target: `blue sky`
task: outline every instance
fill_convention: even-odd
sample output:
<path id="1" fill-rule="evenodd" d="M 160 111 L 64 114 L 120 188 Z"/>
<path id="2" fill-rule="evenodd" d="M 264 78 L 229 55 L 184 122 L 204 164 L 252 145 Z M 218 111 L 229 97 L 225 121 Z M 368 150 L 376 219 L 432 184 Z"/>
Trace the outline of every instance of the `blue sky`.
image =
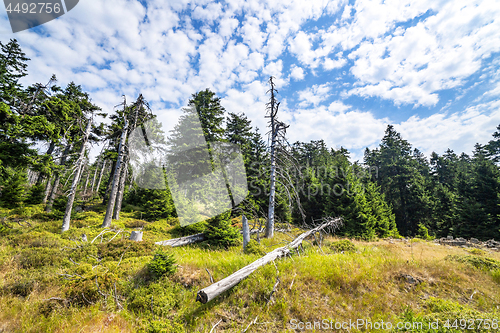
<path id="1" fill-rule="evenodd" d="M 496 1 L 455 0 L 449 1 L 424 0 L 290 1 L 247 1 L 239 0 L 223 2 L 193 1 L 80 0 L 79 4 L 67 14 L 38 28 L 11 34 L 5 11 L 0 11 L 0 41 L 17 38 L 29 58 L 29 76 L 24 83 L 47 82 L 54 72 L 62 86 L 73 80 L 82 86 L 102 109 L 110 113 L 125 93 L 130 102 L 142 92 L 166 127 L 173 125 L 192 93 L 209 87 L 217 93 L 227 111 L 245 113 L 262 132 L 266 132 L 265 106 L 269 75 L 275 76 L 281 104 L 280 119 L 290 124 L 288 135 L 291 142 L 324 139 L 330 147 L 348 147 L 354 159 L 362 158 L 364 147 L 377 147 L 388 123 L 393 125 L 411 143 L 428 155 L 433 151 L 441 154 L 448 148 L 470 154 L 476 142 L 486 143 L 500 123 L 500 3 Z"/>

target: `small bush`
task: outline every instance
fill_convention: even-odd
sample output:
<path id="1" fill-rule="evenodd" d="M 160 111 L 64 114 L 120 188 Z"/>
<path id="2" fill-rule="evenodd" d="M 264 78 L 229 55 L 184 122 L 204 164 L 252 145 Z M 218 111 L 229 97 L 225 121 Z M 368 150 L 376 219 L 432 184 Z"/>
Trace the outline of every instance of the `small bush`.
<path id="1" fill-rule="evenodd" d="M 27 297 L 32 292 L 34 288 L 34 284 L 33 280 L 23 278 L 19 280 L 14 282 L 8 289 L 8 291 L 12 294 L 16 296 Z"/>
<path id="2" fill-rule="evenodd" d="M 128 310 L 138 314 L 145 315 L 152 313 L 155 317 L 164 317 L 172 315 L 172 310 L 179 307 L 180 301 L 179 295 L 181 294 L 181 289 L 172 282 L 168 280 L 158 280 L 160 281 L 153 282 L 146 286 L 131 286 L 132 288 L 128 294 L 127 306 Z"/>
<path id="3" fill-rule="evenodd" d="M 484 270 L 496 270 L 500 269 L 500 261 L 490 258 L 479 257 L 471 255 L 451 255 L 444 258 L 447 260 L 451 260 L 464 263 L 471 265 L 476 268 Z"/>
<path id="4" fill-rule="evenodd" d="M 483 249 L 473 248 L 468 248 L 470 249 L 466 249 L 466 251 L 472 254 L 482 256 L 486 255 L 486 251 L 482 250 Z"/>
<path id="5" fill-rule="evenodd" d="M 256 240 L 251 239 L 247 245 L 244 250 L 244 253 L 249 254 L 265 255 L 266 253 L 264 246 L 256 241 Z"/>
<path id="6" fill-rule="evenodd" d="M 44 196 L 45 189 L 45 185 L 44 184 L 41 184 L 37 185 L 33 185 L 27 192 L 26 198 L 25 200 L 25 204 L 34 205 L 41 204 Z"/>
<path id="7" fill-rule="evenodd" d="M 54 200 L 54 202 L 52 208 L 61 212 L 63 212 L 65 211 L 68 199 L 69 198 L 63 195 L 58 197 Z"/>
<path id="8" fill-rule="evenodd" d="M 208 221 L 208 225 L 205 232 L 209 244 L 213 246 L 227 248 L 227 247 L 236 245 L 240 242 L 241 236 L 238 229 L 231 226 L 231 222 L 229 219 L 229 212 L 227 213 L 221 214 L 213 218 Z"/>
<path id="9" fill-rule="evenodd" d="M 417 236 L 415 237 L 425 240 L 431 240 L 435 238 L 431 236 L 430 236 L 428 232 L 428 228 L 424 225 L 420 223 L 418 226 Z"/>
<path id="10" fill-rule="evenodd" d="M 165 275 L 173 275 L 177 268 L 175 264 L 176 262 L 172 254 L 171 254 L 160 249 L 156 251 L 156 252 L 152 260 L 148 265 L 148 269 L 151 274 L 154 278 L 158 279 Z"/>
<path id="11" fill-rule="evenodd" d="M 175 237 L 181 237 L 205 232 L 207 227 L 207 223 L 206 221 L 202 221 L 200 222 L 184 226 L 177 225 L 172 229 L 170 233 Z"/>
<path id="12" fill-rule="evenodd" d="M 180 332 L 184 332 L 184 326 L 180 323 L 173 322 L 173 324 L 170 320 L 166 319 L 161 319 L 163 320 L 154 320 L 150 322 L 148 327 L 147 328 L 146 332 L 149 333 L 165 333 Z"/>
<path id="13" fill-rule="evenodd" d="M 331 249 L 336 252 L 356 252 L 356 247 L 351 241 L 347 239 L 343 239 L 343 240 L 336 241 L 330 244 Z"/>
<path id="14" fill-rule="evenodd" d="M 500 269 L 498 269 L 491 272 L 493 279 L 495 282 L 500 284 Z"/>

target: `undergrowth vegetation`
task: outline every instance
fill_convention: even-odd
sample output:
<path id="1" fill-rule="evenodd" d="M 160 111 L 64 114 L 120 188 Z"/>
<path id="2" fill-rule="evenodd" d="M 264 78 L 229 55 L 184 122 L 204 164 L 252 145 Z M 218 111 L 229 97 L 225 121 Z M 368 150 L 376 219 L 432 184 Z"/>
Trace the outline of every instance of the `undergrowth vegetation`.
<path id="1" fill-rule="evenodd" d="M 460 319 L 500 319 L 500 254 L 484 250 L 446 247 L 422 240 L 409 242 L 385 240 L 370 242 L 324 237 L 320 248 L 313 239 L 307 240 L 299 251 L 260 268 L 233 288 L 207 304 L 195 302 L 197 291 L 224 278 L 276 248 L 282 246 L 303 231 L 295 229 L 287 233 L 276 233 L 275 238 L 255 240 L 255 234 L 244 252 L 238 236 L 231 235 L 235 241 L 216 245 L 206 242 L 175 248 L 163 248 L 153 243 L 161 240 L 206 231 L 205 223 L 180 228 L 177 219 L 163 219 L 153 222 L 138 219 L 132 212 L 122 212 L 120 219 L 104 232 L 101 226 L 103 212 L 98 210 L 75 213 L 70 231 L 60 235 L 60 217 L 52 213 L 46 213 L 35 206 L 0 210 L 0 217 L 7 217 L 0 230 L 0 332 L 209 332 L 218 321 L 217 331 L 241 332 L 257 317 L 247 332 L 284 332 L 293 330 L 292 322 L 311 322 L 326 319 L 334 324 L 361 319 L 373 322 L 423 322 L 422 327 L 400 330 L 422 332 L 461 332 Z M 144 232 L 142 243 L 128 240 L 130 232 L 139 228 Z M 443 328 L 447 319 L 459 321 L 456 327 Z M 429 329 L 429 324 L 440 321 L 440 331 Z M 278 276 L 279 282 L 270 300 Z M 475 332 L 489 332 L 483 327 Z"/>

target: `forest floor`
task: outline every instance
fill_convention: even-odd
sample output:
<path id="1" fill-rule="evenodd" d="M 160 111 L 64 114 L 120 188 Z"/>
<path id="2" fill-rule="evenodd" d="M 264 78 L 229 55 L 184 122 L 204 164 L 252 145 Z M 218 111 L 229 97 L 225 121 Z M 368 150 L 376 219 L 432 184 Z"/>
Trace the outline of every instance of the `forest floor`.
<path id="1" fill-rule="evenodd" d="M 204 243 L 183 247 L 166 249 L 176 260 L 178 266 L 175 274 L 155 280 L 147 268 L 158 246 L 153 242 L 175 237 L 179 228 L 175 226 L 175 220 L 141 221 L 135 212 L 122 212 L 120 221 L 113 221 L 113 228 L 123 233 L 110 232 L 93 240 L 102 230 L 103 208 L 73 214 L 70 231 L 61 234 L 61 213 L 43 213 L 41 205 L 14 210 L 0 209 L 0 217 L 6 217 L 5 223 L 0 225 L 0 332 L 210 332 L 215 324 L 214 332 L 257 332 L 320 331 L 352 332 L 365 331 L 464 332 L 500 332 L 500 253 L 477 249 L 443 246 L 419 239 L 407 240 L 352 241 L 356 247 L 351 251 L 336 251 L 338 238 L 329 236 L 323 240 L 321 249 L 311 241 L 304 243 L 304 251 L 260 268 L 232 289 L 207 304 L 195 302 L 197 291 L 211 284 L 208 270 L 216 282 L 259 258 L 261 254 L 244 254 L 240 245 L 225 249 L 212 249 Z M 260 239 L 267 252 L 286 243 L 303 231 L 294 228 L 289 234 L 277 233 L 274 239 Z M 126 233 L 142 227 L 144 234 L 142 243 L 129 241 Z M 268 301 L 278 275 L 279 283 L 273 297 Z M 87 242 L 82 241 L 81 234 L 87 235 Z"/>

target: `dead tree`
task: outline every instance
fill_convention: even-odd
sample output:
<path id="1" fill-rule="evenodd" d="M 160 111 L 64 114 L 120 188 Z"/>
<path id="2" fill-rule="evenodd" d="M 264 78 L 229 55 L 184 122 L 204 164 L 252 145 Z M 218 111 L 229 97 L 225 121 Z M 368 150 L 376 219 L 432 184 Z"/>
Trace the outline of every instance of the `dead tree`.
<path id="1" fill-rule="evenodd" d="M 127 143 L 124 148 L 124 154 L 122 171 L 121 171 L 119 183 L 118 192 L 116 199 L 115 210 L 113 215 L 113 219 L 119 219 L 119 215 L 121 210 L 122 204 L 125 188 L 125 184 L 128 173 L 128 166 L 130 158 L 130 154 Z M 128 130 L 128 136 L 134 131 L 137 126 L 138 117 L 143 108 L 143 104 L 144 102 L 142 93 L 135 104 L 134 113 L 134 119 L 132 125 Z"/>
<path id="2" fill-rule="evenodd" d="M 286 139 L 286 130 L 289 126 L 277 119 L 277 115 L 280 103 L 276 99 L 277 89 L 276 91 L 272 76 L 269 80 L 271 88 L 268 92 L 272 95 L 270 101 L 266 104 L 267 110 L 267 114 L 266 118 L 270 119 L 269 124 L 270 130 L 269 134 L 271 139 L 270 152 L 270 182 L 269 205 L 266 224 L 265 237 L 272 238 L 274 234 L 275 220 L 275 211 L 276 187 L 278 183 L 282 185 L 287 196 L 290 210 L 292 207 L 294 197 L 303 220 L 306 220 L 301 207 L 298 193 L 295 189 L 294 182 L 286 170 L 291 167 L 295 168 L 300 172 L 298 164 L 293 161 L 293 157 L 288 152 L 287 147 L 289 145 Z"/>
<path id="3" fill-rule="evenodd" d="M 52 183 L 53 177 L 51 174 L 47 180 L 44 192 L 44 196 L 42 202 L 44 204 L 46 204 L 52 187 Z"/>
<path id="4" fill-rule="evenodd" d="M 87 191 L 88 181 L 89 183 L 90 170 L 90 166 L 87 161 L 86 165 L 87 173 L 86 179 L 84 184 L 83 195 L 85 196 Z"/>
<path id="5" fill-rule="evenodd" d="M 94 188 L 97 175 L 98 167 L 99 166 L 100 158 L 96 159 L 95 168 L 93 176 L 91 183 L 91 196 L 92 196 L 94 192 Z"/>
<path id="6" fill-rule="evenodd" d="M 124 153 L 122 169 L 120 174 L 120 178 L 117 196 L 116 197 L 115 210 L 112 218 L 118 220 L 120 214 L 125 188 L 125 184 L 129 171 L 128 167 L 130 159 L 130 153 L 129 148 L 127 140 L 124 149 Z M 147 103 L 143 97 L 141 93 L 137 100 L 134 104 L 132 125 L 128 129 L 128 133 L 127 137 L 129 137 L 136 128 L 150 117 L 151 113 L 149 112 L 144 113 L 144 109 L 150 111 L 149 107 Z"/>
<path id="7" fill-rule="evenodd" d="M 87 126 L 84 135 L 82 144 L 76 164 L 74 176 L 66 207 L 65 214 L 63 220 L 62 228 L 62 232 L 69 230 L 70 225 L 70 221 L 72 208 L 76 194 L 77 186 L 78 185 L 83 168 L 84 156 L 86 148 L 87 141 L 92 127 L 93 118 L 90 118 L 87 123 Z"/>
<path id="8" fill-rule="evenodd" d="M 128 120 L 125 113 L 124 116 L 124 125 L 118 149 L 118 157 L 116 162 L 116 166 L 114 171 L 112 184 L 107 207 L 106 214 L 102 226 L 103 228 L 111 226 L 111 222 L 113 213 L 115 207 L 118 190 L 120 173 L 122 166 L 122 162 L 124 151 L 125 142 L 127 138 Z M 123 103 L 125 112 L 126 106 L 126 100 L 125 97 Z"/>
<path id="9" fill-rule="evenodd" d="M 103 174 L 106 168 L 107 161 L 105 158 L 102 163 L 102 165 L 98 180 L 97 184 L 95 188 L 96 192 L 99 192 L 99 190 Z M 92 188 L 92 193 L 94 190 L 94 188 Z"/>
<path id="10" fill-rule="evenodd" d="M 204 304 L 212 300 L 224 292 L 228 290 L 250 275 L 252 273 L 258 268 L 278 258 L 283 257 L 289 254 L 291 250 L 296 249 L 302 244 L 303 240 L 326 228 L 337 229 L 342 225 L 342 218 L 330 218 L 323 224 L 303 233 L 286 246 L 276 249 L 241 269 L 229 276 L 199 291 L 197 294 L 196 300 Z"/>

